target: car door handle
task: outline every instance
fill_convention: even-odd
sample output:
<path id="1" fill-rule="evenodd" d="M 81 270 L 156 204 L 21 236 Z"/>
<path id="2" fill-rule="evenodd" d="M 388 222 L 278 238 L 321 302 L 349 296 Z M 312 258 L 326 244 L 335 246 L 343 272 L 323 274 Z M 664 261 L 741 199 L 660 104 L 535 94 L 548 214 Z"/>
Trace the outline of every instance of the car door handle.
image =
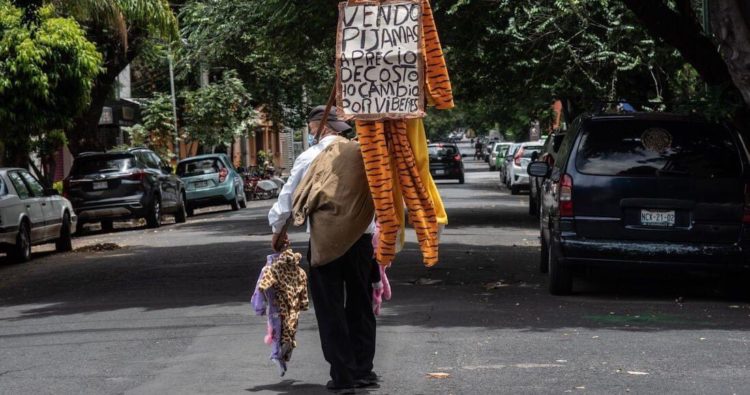
<path id="1" fill-rule="evenodd" d="M 32 207 L 30 206 L 32 205 L 28 204 L 27 203 L 26 208 L 30 208 L 29 209 Z"/>
<path id="2" fill-rule="evenodd" d="M 48 204 L 45 202 L 44 202 L 40 205 L 45 206 Z"/>

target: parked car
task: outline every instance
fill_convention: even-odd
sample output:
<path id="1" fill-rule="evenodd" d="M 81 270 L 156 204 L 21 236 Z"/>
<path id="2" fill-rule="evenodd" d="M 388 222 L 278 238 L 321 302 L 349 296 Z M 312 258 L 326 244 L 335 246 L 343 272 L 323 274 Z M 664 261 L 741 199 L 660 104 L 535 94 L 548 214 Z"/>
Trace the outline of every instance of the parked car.
<path id="1" fill-rule="evenodd" d="M 25 262 L 31 259 L 31 246 L 54 242 L 58 252 L 70 251 L 72 247 L 71 236 L 75 229 L 77 222 L 77 217 L 70 202 L 61 196 L 53 189 L 45 189 L 39 181 L 26 170 L 14 168 L 0 169 L 0 249 L 7 254 L 10 259 L 16 262 Z"/>
<path id="2" fill-rule="evenodd" d="M 493 145 L 489 161 L 490 167 L 490 171 L 494 171 L 498 169 L 497 164 L 497 157 L 504 157 L 508 149 L 513 143 L 497 142 L 493 144 Z"/>
<path id="3" fill-rule="evenodd" d="M 464 184 L 464 166 L 460 152 L 455 144 L 437 143 L 428 145 L 428 149 L 430 165 L 430 170 L 431 174 L 434 179 L 454 179 L 458 180 L 460 184 Z"/>
<path id="4" fill-rule="evenodd" d="M 534 162 L 529 167 L 529 174 L 545 178 L 540 222 L 542 250 L 540 270 L 549 272 L 549 289 L 552 294 L 566 294 L 572 292 L 572 274 L 575 267 L 597 264 L 636 267 L 647 264 L 700 267 L 716 270 L 747 270 L 750 254 L 750 165 L 748 153 L 737 131 L 722 125 L 708 122 L 695 117 L 664 114 L 633 114 L 629 115 L 588 115 L 577 120 L 562 141 L 557 160 L 552 166 L 545 162 Z"/>
<path id="5" fill-rule="evenodd" d="M 207 206 L 229 204 L 234 211 L 246 207 L 246 198 L 243 177 L 234 167 L 226 154 L 209 154 L 183 159 L 178 163 L 176 172 L 184 183 L 186 191 L 186 209 L 188 217 L 194 215 L 194 209 Z"/>
<path id="6" fill-rule="evenodd" d="M 556 159 L 558 151 L 564 137 L 564 131 L 558 131 L 548 138 L 545 143 L 544 148 L 536 159 L 532 154 L 532 161 L 537 160 L 547 162 L 550 166 L 553 166 Z M 530 176 L 529 210 L 529 214 L 535 216 L 539 217 L 539 212 L 541 197 L 541 187 L 545 178 Z"/>
<path id="7" fill-rule="evenodd" d="M 142 148 L 132 148 L 124 151 L 85 153 L 75 158 L 70 174 L 64 181 L 64 194 L 72 203 L 79 220 L 79 227 L 85 223 L 100 222 L 103 230 L 108 231 L 113 228 L 113 221 L 134 218 L 145 218 L 148 227 L 157 229 L 161 224 L 162 214 L 173 214 L 177 223 L 186 222 L 185 190 L 182 181 L 172 173 L 172 168 L 163 162 L 153 151 Z"/>
<path id="8" fill-rule="evenodd" d="M 539 153 L 544 148 L 544 139 L 538 141 L 521 143 L 513 155 L 512 160 L 506 165 L 506 171 L 508 174 L 508 186 L 511 190 L 511 194 L 515 195 L 519 193 L 521 189 L 527 189 L 529 186 L 529 177 L 527 173 L 527 167 L 531 160 L 532 156 Z"/>
<path id="9" fill-rule="evenodd" d="M 512 143 L 509 147 L 504 157 L 498 157 L 499 162 L 496 165 L 500 171 L 500 176 L 501 182 L 507 186 L 509 182 L 510 163 L 512 162 L 514 155 L 520 147 L 522 143 Z"/>

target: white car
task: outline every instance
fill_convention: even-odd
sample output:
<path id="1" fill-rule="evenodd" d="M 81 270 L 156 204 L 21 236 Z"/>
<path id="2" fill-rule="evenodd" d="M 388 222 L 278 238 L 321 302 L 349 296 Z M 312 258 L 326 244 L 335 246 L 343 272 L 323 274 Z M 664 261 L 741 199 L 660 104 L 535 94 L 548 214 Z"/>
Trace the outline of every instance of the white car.
<path id="1" fill-rule="evenodd" d="M 72 250 L 72 234 L 75 230 L 77 218 L 70 202 L 66 198 L 59 196 L 55 190 L 45 189 L 39 181 L 26 170 L 15 168 L 0 168 L 0 249 L 8 254 L 9 258 L 16 262 L 25 262 L 31 259 L 31 246 L 41 244 L 55 242 L 57 251 L 62 252 Z"/>
<path id="2" fill-rule="evenodd" d="M 489 163 L 490 171 L 494 171 L 497 170 L 496 161 L 498 156 L 504 156 L 509 148 L 512 144 L 512 143 L 501 142 L 493 143 L 492 149 L 490 155 Z"/>
<path id="3" fill-rule="evenodd" d="M 513 157 L 508 165 L 508 185 L 513 195 L 518 194 L 521 188 L 529 188 L 530 182 L 527 172 L 527 165 L 531 162 L 531 158 L 534 152 L 538 153 L 543 150 L 545 141 L 543 139 L 538 141 L 528 142 L 522 143 L 518 149 L 514 153 Z"/>

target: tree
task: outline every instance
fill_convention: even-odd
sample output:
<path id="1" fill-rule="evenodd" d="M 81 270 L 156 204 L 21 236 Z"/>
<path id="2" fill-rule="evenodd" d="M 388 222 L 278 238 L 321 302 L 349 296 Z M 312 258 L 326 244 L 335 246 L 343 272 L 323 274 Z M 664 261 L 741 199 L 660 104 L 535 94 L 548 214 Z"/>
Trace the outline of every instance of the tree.
<path id="1" fill-rule="evenodd" d="M 201 143 L 205 149 L 209 148 L 213 151 L 217 145 L 230 143 L 232 139 L 243 132 L 248 125 L 247 120 L 254 114 L 249 104 L 250 98 L 242 82 L 234 71 L 225 72 L 220 81 L 184 94 L 185 107 L 184 112 L 185 127 L 187 139 Z"/>
<path id="2" fill-rule="evenodd" d="M 179 15 L 182 35 L 188 43 L 181 49 L 186 66 L 205 64 L 237 71 L 247 90 L 253 93 L 253 107 L 263 106 L 275 125 L 299 127 L 304 125 L 304 119 L 310 105 L 325 102 L 334 81 L 333 66 L 337 10 L 336 3 L 329 0 L 290 1 L 286 0 L 223 0 L 203 1 L 193 0 L 186 3 Z M 199 72 L 195 66 L 190 72 Z"/>
<path id="3" fill-rule="evenodd" d="M 86 39 L 85 33 L 79 24 L 71 18 L 57 16 L 55 7 L 51 5 L 23 9 L 15 6 L 7 0 L 0 0 L 0 138 L 5 144 L 6 161 L 12 165 L 26 166 L 32 142 L 38 147 L 45 147 L 41 154 L 50 154 L 52 146 L 58 146 L 61 140 L 57 130 L 68 127 L 76 116 L 85 111 L 91 100 L 90 92 L 95 79 L 101 72 L 102 57 L 91 42 Z"/>
<path id="4" fill-rule="evenodd" d="M 750 52 L 750 7 L 746 2 L 733 0 L 622 0 L 653 36 L 663 40 L 679 51 L 682 56 L 697 72 L 713 94 L 709 103 L 715 103 L 725 108 L 724 113 L 732 116 L 734 122 L 746 135 L 750 136 L 750 81 L 748 56 Z"/>
<path id="5" fill-rule="evenodd" d="M 134 60 L 153 40 L 174 41 L 179 37 L 176 17 L 167 0 L 54 0 L 63 11 L 75 17 L 79 22 L 87 27 L 88 36 L 104 56 L 104 70 L 97 78 L 91 92 L 91 103 L 87 110 L 75 119 L 73 127 L 67 129 L 69 147 L 74 154 L 83 150 L 102 148 L 96 137 L 96 133 L 103 103 L 112 95 L 116 78 L 124 68 Z"/>
<path id="6" fill-rule="evenodd" d="M 166 160 L 172 157 L 172 153 L 170 149 L 174 138 L 174 124 L 171 97 L 165 94 L 157 94 L 142 104 L 141 111 L 143 122 L 126 129 L 130 136 L 131 142 L 131 146 L 145 146 L 151 149 L 155 152 L 162 158 Z"/>

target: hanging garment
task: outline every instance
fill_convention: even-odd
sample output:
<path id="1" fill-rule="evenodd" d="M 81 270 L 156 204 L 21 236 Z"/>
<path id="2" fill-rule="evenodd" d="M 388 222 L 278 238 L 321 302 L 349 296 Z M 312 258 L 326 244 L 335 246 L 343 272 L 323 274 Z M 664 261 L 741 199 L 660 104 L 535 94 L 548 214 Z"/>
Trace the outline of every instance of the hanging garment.
<path id="1" fill-rule="evenodd" d="M 407 207 L 409 219 L 416 231 L 425 266 L 434 266 L 438 261 L 438 230 L 439 218 L 447 224 L 447 219 L 439 196 L 426 167 L 423 155 L 415 156 L 415 148 L 418 153 L 426 152 L 426 139 L 424 148 L 419 138 L 419 124 L 404 120 L 383 121 L 357 121 L 356 126 L 370 190 L 373 197 L 377 219 L 381 227 L 378 248 L 375 253 L 378 263 L 387 266 L 393 261 L 398 247 L 399 233 L 404 221 L 403 206 Z M 422 0 L 422 34 L 425 69 L 424 73 L 428 103 L 439 109 L 450 109 L 454 106 L 451 86 L 429 1 Z M 416 143 L 413 148 L 409 134 Z"/>
<path id="2" fill-rule="evenodd" d="M 302 255 L 289 249 L 280 254 L 268 255 L 266 264 L 261 271 L 252 300 L 253 306 L 257 315 L 268 315 L 268 326 L 265 342 L 273 347 L 270 358 L 279 368 L 280 376 L 284 375 L 287 369 L 286 364 L 290 361 L 293 349 L 297 346 L 295 339 L 300 311 L 307 310 L 309 306 L 307 287 L 307 275 L 299 265 Z"/>

